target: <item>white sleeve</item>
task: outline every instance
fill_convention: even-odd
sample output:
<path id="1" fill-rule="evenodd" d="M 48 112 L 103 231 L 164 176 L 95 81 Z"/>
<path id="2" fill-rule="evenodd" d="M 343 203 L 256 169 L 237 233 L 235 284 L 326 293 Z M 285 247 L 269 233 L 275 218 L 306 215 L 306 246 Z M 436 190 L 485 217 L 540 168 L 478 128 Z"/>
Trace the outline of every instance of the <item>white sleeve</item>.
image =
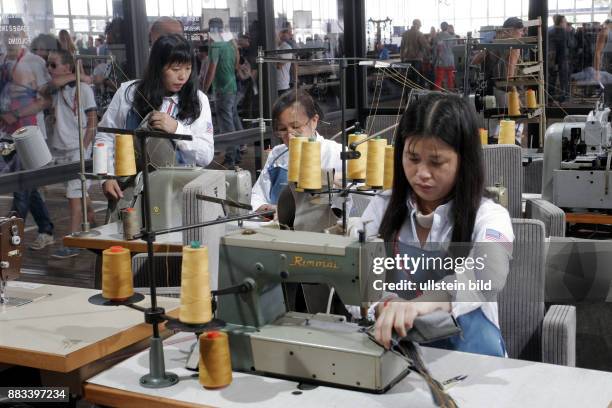
<path id="1" fill-rule="evenodd" d="M 120 128 L 125 128 L 125 119 L 126 113 L 122 112 L 128 107 L 124 105 L 128 104 L 127 103 L 125 95 L 127 91 L 127 87 L 130 83 L 123 83 L 114 95 L 107 109 L 98 125 L 99 127 Z M 95 139 L 95 143 L 104 143 L 107 148 L 109 160 L 109 173 L 114 174 L 114 143 L 115 139 L 114 134 L 101 132 L 96 134 Z"/>
<path id="2" fill-rule="evenodd" d="M 81 83 L 82 99 L 82 104 L 84 112 L 86 113 L 92 110 L 97 110 L 97 106 L 95 100 L 94 93 L 91 87 L 85 83 Z"/>
<path id="3" fill-rule="evenodd" d="M 261 206 L 265 204 L 271 204 L 270 193 L 271 188 L 271 184 L 270 175 L 268 171 L 269 164 L 273 155 L 270 153 L 266 162 L 260 175 L 257 180 L 252 189 L 251 201 L 251 205 L 253 210 L 257 210 Z"/>
<path id="4" fill-rule="evenodd" d="M 491 281 L 491 292 L 463 291 L 454 295 L 451 304 L 452 312 L 455 317 L 468 313 L 480 307 L 486 302 L 496 301 L 497 295 L 504 287 L 509 270 L 514 238 L 510 216 L 502 206 L 496 204 L 488 203 L 481 206 L 474 226 L 473 239 L 474 245 L 469 255 L 470 259 L 485 258 L 485 268 L 480 271 L 475 269 L 460 275 L 455 274 L 450 276 L 466 282 L 470 280 L 483 281 Z"/>
<path id="5" fill-rule="evenodd" d="M 322 168 L 325 170 L 334 169 L 337 173 L 341 173 L 342 169 L 342 161 L 340 155 L 342 151 L 342 145 L 332 140 L 325 139 L 321 141 L 322 145 Z"/>
<path id="6" fill-rule="evenodd" d="M 198 90 L 198 95 L 201 108 L 200 116 L 194 121 L 189 126 L 179 121 L 175 134 L 185 134 L 194 136 L 192 141 L 177 141 L 178 148 L 183 151 L 195 151 L 196 163 L 200 166 L 204 167 L 208 166 L 213 159 L 214 155 L 213 127 L 212 122 L 212 117 L 209 102 L 207 96 L 202 92 Z"/>

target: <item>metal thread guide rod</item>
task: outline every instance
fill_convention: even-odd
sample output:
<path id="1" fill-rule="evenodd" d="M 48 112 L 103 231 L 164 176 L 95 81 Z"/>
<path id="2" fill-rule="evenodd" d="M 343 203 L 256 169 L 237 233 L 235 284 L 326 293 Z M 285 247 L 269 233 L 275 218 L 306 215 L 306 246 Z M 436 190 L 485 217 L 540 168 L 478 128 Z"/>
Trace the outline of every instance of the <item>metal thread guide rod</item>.
<path id="1" fill-rule="evenodd" d="M 101 233 L 90 229 L 90 225 L 87 218 L 87 179 L 85 175 L 85 150 L 81 111 L 82 111 L 81 88 L 81 66 L 80 62 L 84 59 L 109 59 L 112 65 L 114 57 L 112 55 L 106 56 L 87 56 L 76 54 L 74 54 L 76 83 L 77 115 L 77 120 L 79 140 L 80 168 L 80 172 L 79 176 L 81 183 L 81 191 L 82 195 L 81 200 L 81 214 L 82 216 L 81 231 L 72 233 L 73 236 L 86 237 L 96 236 Z"/>

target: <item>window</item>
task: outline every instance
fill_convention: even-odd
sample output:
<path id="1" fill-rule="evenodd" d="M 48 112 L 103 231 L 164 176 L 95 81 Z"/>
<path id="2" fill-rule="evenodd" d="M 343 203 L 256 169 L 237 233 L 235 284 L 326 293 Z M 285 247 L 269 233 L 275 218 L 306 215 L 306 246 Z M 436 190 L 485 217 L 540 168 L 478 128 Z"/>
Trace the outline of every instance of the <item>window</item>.
<path id="1" fill-rule="evenodd" d="M 53 0 L 52 4 L 54 21 L 54 30 L 57 34 L 62 28 L 74 33 L 81 33 L 84 35 L 97 35 L 103 33 L 107 22 L 113 17 L 112 0 Z"/>

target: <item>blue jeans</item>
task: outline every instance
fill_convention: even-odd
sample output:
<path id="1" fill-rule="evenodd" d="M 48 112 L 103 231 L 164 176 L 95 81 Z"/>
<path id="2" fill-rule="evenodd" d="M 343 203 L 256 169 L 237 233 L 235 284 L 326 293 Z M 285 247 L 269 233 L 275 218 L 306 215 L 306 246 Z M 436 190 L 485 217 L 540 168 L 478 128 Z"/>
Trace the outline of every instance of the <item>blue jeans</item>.
<path id="1" fill-rule="evenodd" d="M 20 218 L 26 219 L 29 211 L 31 211 L 33 217 L 38 227 L 38 232 L 52 235 L 53 233 L 54 226 L 50 219 L 49 213 L 45 203 L 37 189 L 29 190 L 15 192 L 13 194 L 14 198 L 12 206 L 12 210 L 17 212 Z"/>
<path id="2" fill-rule="evenodd" d="M 217 124 L 220 134 L 237 131 L 243 129 L 238 115 L 236 94 L 215 94 L 215 111 L 217 119 Z M 232 166 L 239 163 L 241 159 L 240 150 L 240 145 L 238 144 L 231 146 L 227 146 L 225 154 L 225 163 L 230 166 Z"/>
<path id="3" fill-rule="evenodd" d="M 457 322 L 462 329 L 462 333 L 449 338 L 425 344 L 426 346 L 458 351 L 487 355 L 500 357 L 504 357 L 506 352 L 505 344 L 500 331 L 493 323 L 488 320 L 480 307 L 469 313 L 457 317 Z"/>

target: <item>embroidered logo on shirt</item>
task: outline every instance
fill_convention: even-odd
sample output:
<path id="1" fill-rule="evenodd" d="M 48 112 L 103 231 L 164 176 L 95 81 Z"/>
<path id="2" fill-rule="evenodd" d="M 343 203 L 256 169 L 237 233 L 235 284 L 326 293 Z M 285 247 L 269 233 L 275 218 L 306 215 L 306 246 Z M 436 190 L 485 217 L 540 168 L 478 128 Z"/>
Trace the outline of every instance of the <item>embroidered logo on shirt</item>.
<path id="1" fill-rule="evenodd" d="M 208 133 L 213 133 L 213 126 L 212 122 L 207 122 L 206 131 Z"/>
<path id="2" fill-rule="evenodd" d="M 496 230 L 487 228 L 485 234 L 485 240 L 497 242 L 501 243 L 504 247 L 511 251 L 512 249 L 512 241 L 509 239 L 502 233 Z"/>

